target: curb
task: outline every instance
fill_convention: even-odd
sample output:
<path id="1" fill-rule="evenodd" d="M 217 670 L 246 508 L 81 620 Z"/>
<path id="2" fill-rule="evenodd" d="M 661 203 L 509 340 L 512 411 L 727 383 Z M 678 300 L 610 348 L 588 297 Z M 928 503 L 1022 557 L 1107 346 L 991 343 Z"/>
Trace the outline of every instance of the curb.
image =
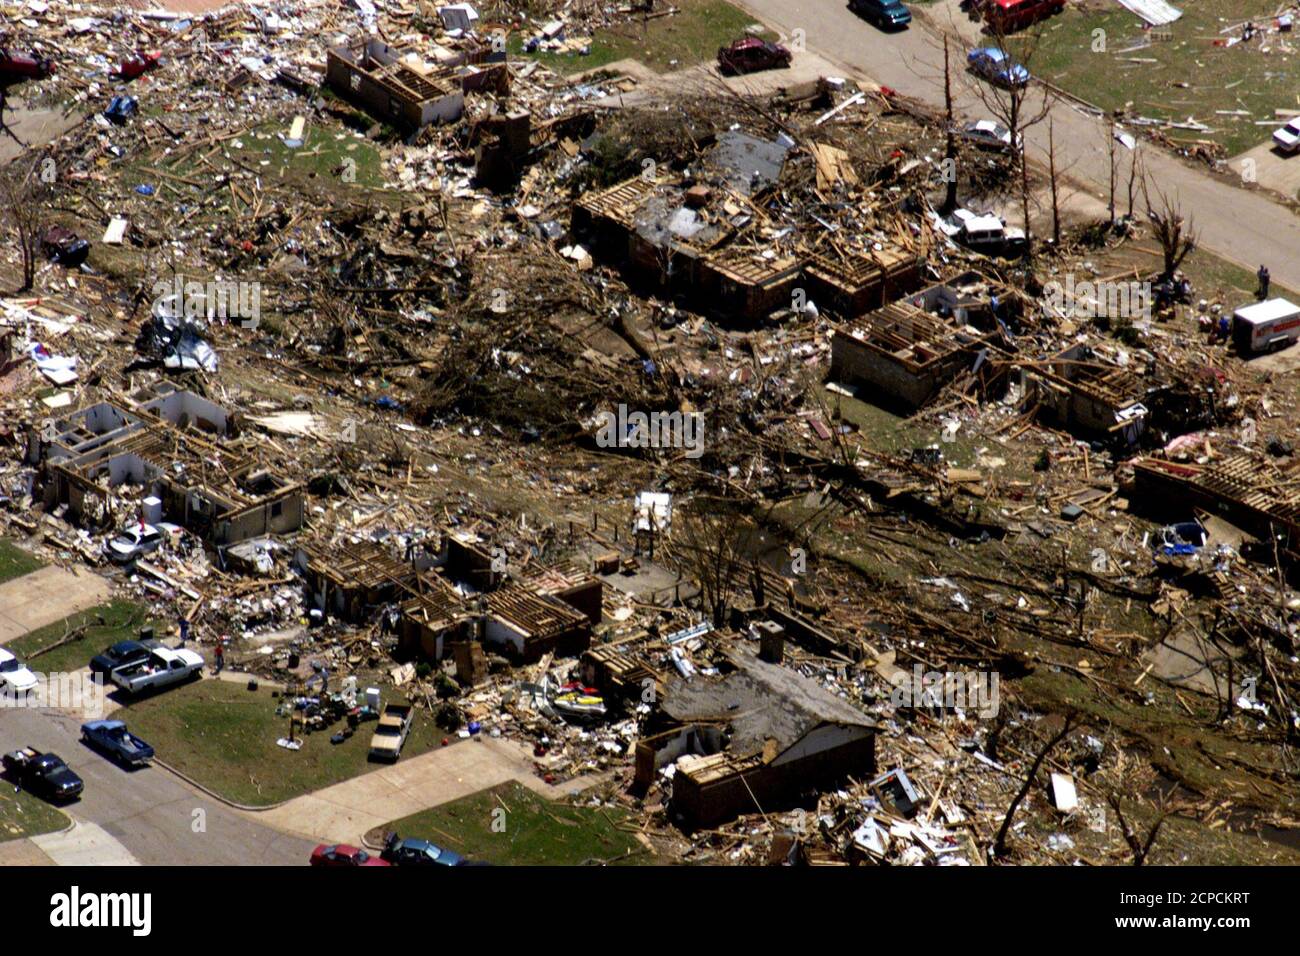
<path id="1" fill-rule="evenodd" d="M 170 765 L 155 756 L 152 762 L 180 779 L 205 795 L 230 808 L 253 813 L 269 811 L 283 806 L 295 798 L 290 798 L 273 804 L 254 806 L 241 804 L 219 794 Z"/>

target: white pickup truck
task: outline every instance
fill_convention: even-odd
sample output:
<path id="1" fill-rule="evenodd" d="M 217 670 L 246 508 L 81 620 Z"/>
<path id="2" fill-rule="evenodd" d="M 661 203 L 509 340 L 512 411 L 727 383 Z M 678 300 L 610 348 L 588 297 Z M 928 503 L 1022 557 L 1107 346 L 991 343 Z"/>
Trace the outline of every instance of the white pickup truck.
<path id="1" fill-rule="evenodd" d="M 160 647 L 153 650 L 149 657 L 141 662 L 123 667 L 110 673 L 111 683 L 131 695 L 176 684 L 199 675 L 204 665 L 204 659 L 198 654 L 187 649 L 174 649 Z"/>
<path id="2" fill-rule="evenodd" d="M 391 703 L 385 706 L 371 740 L 369 751 L 369 756 L 374 759 L 395 760 L 399 758 L 402 747 L 410 731 L 413 722 L 414 708 L 409 704 Z"/>

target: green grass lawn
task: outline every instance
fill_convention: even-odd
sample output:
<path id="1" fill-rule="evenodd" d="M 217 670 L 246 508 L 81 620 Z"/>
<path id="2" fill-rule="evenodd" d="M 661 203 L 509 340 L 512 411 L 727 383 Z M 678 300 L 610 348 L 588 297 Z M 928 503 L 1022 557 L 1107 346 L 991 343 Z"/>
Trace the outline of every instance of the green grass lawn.
<path id="1" fill-rule="evenodd" d="M 61 811 L 24 791 L 14 793 L 12 786 L 5 783 L 0 783 L 0 842 L 34 836 L 63 829 L 68 823 L 68 819 Z"/>
<path id="2" fill-rule="evenodd" d="M 44 566 L 42 562 L 30 553 L 5 539 L 0 539 L 0 583 L 32 572 Z"/>
<path id="3" fill-rule="evenodd" d="M 302 749 L 294 752 L 277 746 L 276 740 L 288 735 L 289 719 L 276 713 L 282 699 L 263 688 L 251 693 L 243 684 L 204 679 L 131 704 L 117 714 L 155 748 L 160 758 L 210 789 L 238 803 L 261 806 L 277 803 L 387 765 L 367 762 L 367 752 L 375 722 L 363 722 L 353 736 L 339 745 L 329 743 L 331 734 L 345 726 L 342 722 L 326 731 L 307 735 Z M 437 746 L 444 735 L 425 714 L 418 711 L 411 735 L 403 749 L 403 760 Z"/>
<path id="4" fill-rule="evenodd" d="M 719 47 L 744 36 L 746 27 L 755 22 L 754 17 L 723 0 L 685 0 L 678 3 L 679 13 L 643 22 L 624 23 L 597 31 L 593 37 L 588 56 L 581 56 L 576 53 L 546 53 L 528 54 L 522 52 L 523 37 L 512 33 L 506 47 L 511 56 L 538 60 L 560 73 L 574 73 L 592 70 L 622 59 L 635 59 L 657 72 L 669 72 L 713 60 Z M 764 33 L 765 38 L 774 39 L 774 34 Z"/>
<path id="5" fill-rule="evenodd" d="M 147 608 L 134 602 L 123 600 L 116 600 L 87 610 L 29 633 L 9 643 L 7 647 L 26 662 L 35 671 L 43 673 L 76 671 L 88 665 L 91 658 L 112 644 L 137 637 L 141 627 L 154 623 L 157 637 L 163 636 L 163 624 L 148 620 Z M 59 641 L 73 629 L 90 623 L 81 637 L 47 652 L 42 650 Z"/>
<path id="6" fill-rule="evenodd" d="M 1181 19 L 1164 28 L 1172 38 L 1134 50 L 1143 35 L 1139 18 L 1114 3 L 1086 12 L 1073 7 L 1045 21 L 1042 45 L 1030 63 L 1032 72 L 1107 110 L 1128 106 L 1140 116 L 1180 120 L 1192 116 L 1215 131 L 1209 134 L 1172 130 L 1172 138 L 1206 139 L 1222 143 L 1230 157 L 1269 139 L 1273 128 L 1253 125 L 1255 120 L 1274 120 L 1274 108 L 1300 108 L 1296 90 L 1300 85 L 1300 33 L 1285 38 L 1293 53 L 1279 49 L 1276 33 L 1262 41 L 1272 52 L 1261 53 L 1259 40 L 1226 48 L 1212 45 L 1222 29 L 1253 17 L 1258 25 L 1279 9 L 1276 0 L 1235 0 L 1232 4 L 1200 2 L 1177 5 L 1185 12 Z M 1095 29 L 1105 31 L 1105 52 L 1094 52 Z M 1215 110 L 1247 110 L 1250 116 L 1217 116 Z"/>
<path id="7" fill-rule="evenodd" d="M 389 823 L 383 828 L 406 837 L 422 838 L 470 858 L 500 865 L 541 865 L 572 866 L 600 861 L 634 865 L 647 863 L 652 859 L 633 836 L 616 827 L 625 817 L 620 811 L 555 803 L 513 781 Z"/>

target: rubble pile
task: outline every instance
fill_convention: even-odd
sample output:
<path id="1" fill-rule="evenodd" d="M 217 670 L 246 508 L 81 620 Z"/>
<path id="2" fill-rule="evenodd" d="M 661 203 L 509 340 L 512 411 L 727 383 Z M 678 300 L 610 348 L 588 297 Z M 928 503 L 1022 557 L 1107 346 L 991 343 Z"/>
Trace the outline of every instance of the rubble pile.
<path id="1" fill-rule="evenodd" d="M 1300 732 L 1293 440 L 1286 382 L 1244 361 L 1224 322 L 1240 304 L 1173 271 L 1118 262 L 1150 237 L 1137 222 L 1070 224 L 1060 240 L 1012 255 L 1017 158 L 962 148 L 961 209 L 945 208 L 946 120 L 893 93 L 831 76 L 764 95 L 719 91 L 620 103 L 629 77 L 559 75 L 530 52 L 582 52 L 595 32 L 653 13 L 629 7 L 554 10 L 546 18 L 460 4 L 302 0 L 178 15 L 79 4 L 78 15 L 31 1 L 0 5 L 30 49 L 60 67 L 7 104 L 28 112 L 56 102 L 75 121 L 10 160 L 47 242 L 27 277 L 19 242 L 6 242 L 1 269 L 27 286 L 0 302 L 0 530 L 51 563 L 87 565 L 238 674 L 274 685 L 312 734 L 378 709 L 369 691 L 406 699 L 445 742 L 504 737 L 530 747 L 541 780 L 591 785 L 580 799 L 626 810 L 646 854 L 691 862 L 938 865 L 1123 862 L 1164 781 L 1184 789 L 1179 817 L 1210 829 L 1238 810 L 1252 827 L 1295 825 L 1285 752 Z M 1223 788 L 1207 785 L 1206 765 L 1233 768 Z"/>

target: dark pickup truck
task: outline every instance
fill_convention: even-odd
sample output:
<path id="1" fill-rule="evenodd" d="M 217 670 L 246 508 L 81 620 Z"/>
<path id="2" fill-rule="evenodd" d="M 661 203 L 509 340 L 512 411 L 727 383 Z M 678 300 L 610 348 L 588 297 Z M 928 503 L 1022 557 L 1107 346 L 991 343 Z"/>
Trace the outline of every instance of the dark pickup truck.
<path id="1" fill-rule="evenodd" d="M 124 722 L 117 720 L 98 720 L 82 724 L 82 738 L 85 743 L 126 767 L 142 766 L 150 762 L 154 756 L 154 748 L 129 731 Z"/>
<path id="2" fill-rule="evenodd" d="M 3 769 L 18 786 L 36 795 L 52 801 L 68 801 L 78 798 L 84 789 L 83 780 L 68 767 L 60 757 L 51 753 L 44 753 L 29 747 L 3 755 Z"/>

